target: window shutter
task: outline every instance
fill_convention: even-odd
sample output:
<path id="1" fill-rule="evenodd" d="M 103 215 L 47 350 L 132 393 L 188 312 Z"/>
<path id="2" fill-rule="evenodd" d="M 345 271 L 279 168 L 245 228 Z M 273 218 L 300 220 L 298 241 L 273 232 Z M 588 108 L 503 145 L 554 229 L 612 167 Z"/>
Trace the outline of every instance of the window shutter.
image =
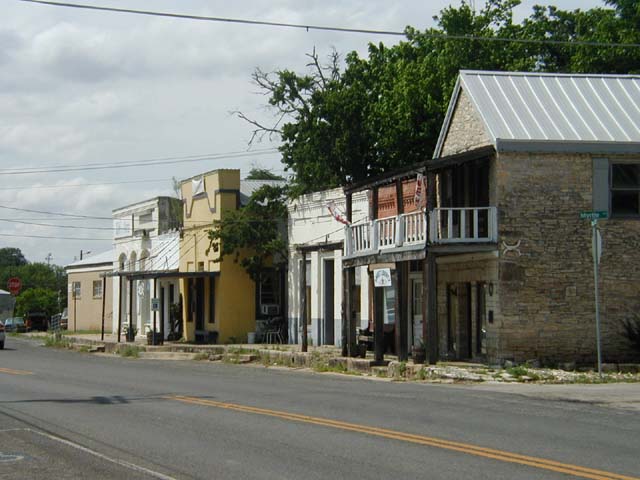
<path id="1" fill-rule="evenodd" d="M 593 211 L 604 211 L 609 212 L 609 162 L 607 158 L 593 158 Z"/>

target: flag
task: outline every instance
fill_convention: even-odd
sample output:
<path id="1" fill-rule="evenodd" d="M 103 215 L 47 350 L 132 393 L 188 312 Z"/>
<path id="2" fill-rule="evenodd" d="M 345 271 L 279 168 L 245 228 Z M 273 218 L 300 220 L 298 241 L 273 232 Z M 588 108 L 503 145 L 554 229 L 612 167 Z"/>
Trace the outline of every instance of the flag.
<path id="1" fill-rule="evenodd" d="M 333 201 L 327 205 L 328 210 L 335 220 L 346 225 L 350 224 L 346 217 Z"/>
<path id="2" fill-rule="evenodd" d="M 426 205 L 426 184 L 425 180 L 424 175 L 419 173 L 417 174 L 415 190 L 414 199 L 414 203 L 418 209 L 423 209 Z"/>

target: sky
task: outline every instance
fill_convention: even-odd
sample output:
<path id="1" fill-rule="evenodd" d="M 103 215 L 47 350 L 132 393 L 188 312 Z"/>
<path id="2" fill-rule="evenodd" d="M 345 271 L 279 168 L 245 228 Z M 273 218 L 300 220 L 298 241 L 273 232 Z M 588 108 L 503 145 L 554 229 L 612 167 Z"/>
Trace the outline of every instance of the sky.
<path id="1" fill-rule="evenodd" d="M 88 251 L 96 254 L 111 249 L 112 224 L 109 220 L 113 209 L 160 195 L 174 195 L 172 178 L 183 179 L 217 168 L 239 168 L 243 177 L 254 165 L 284 174 L 277 151 L 277 139 L 265 139 L 249 149 L 252 127 L 231 112 L 241 111 L 251 118 L 268 121 L 272 116 L 250 76 L 257 66 L 268 72 L 286 68 L 303 72 L 308 59 L 305 55 L 315 49 L 324 58 L 335 48 L 341 55 L 355 50 L 365 55 L 368 42 L 398 43 L 400 37 L 318 31 L 195 21 L 54 7 L 9 0 L 2 0 L 0 31 L 0 247 L 19 247 L 30 262 L 44 262 L 50 253 L 50 262 L 64 266 Z M 452 2 L 445 0 L 408 0 L 391 2 L 387 0 L 245 0 L 233 2 L 214 0 L 102 0 L 80 0 L 76 3 L 207 16 L 380 30 L 402 31 L 407 24 L 423 30 L 434 25 L 433 16 Z M 114 169 L 17 174 L 10 171 L 36 167 L 80 166 L 121 163 Z M 125 168 L 122 163 L 199 156 L 216 156 L 203 161 Z M 563 9 L 588 8 L 603 5 L 599 0 L 556 0 L 553 4 Z M 516 21 L 528 16 L 534 3 L 548 4 L 543 0 L 522 2 L 516 11 Z M 11 208 L 104 217 L 100 219 L 75 218 L 20 211 Z M 49 226 L 22 224 L 15 221 L 57 225 Z"/>

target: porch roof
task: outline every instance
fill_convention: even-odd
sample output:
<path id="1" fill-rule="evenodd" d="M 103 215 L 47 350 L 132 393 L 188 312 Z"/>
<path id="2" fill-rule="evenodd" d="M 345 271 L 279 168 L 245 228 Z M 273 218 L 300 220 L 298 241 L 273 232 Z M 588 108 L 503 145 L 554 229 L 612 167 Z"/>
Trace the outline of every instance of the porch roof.
<path id="1" fill-rule="evenodd" d="M 428 171 L 435 171 L 478 159 L 493 155 L 496 151 L 493 145 L 487 145 L 471 150 L 442 157 L 435 159 L 430 159 L 420 163 L 409 166 L 359 182 L 344 187 L 345 194 L 358 192 L 391 183 L 399 179 L 408 178 L 419 173 L 425 173 Z"/>
<path id="2" fill-rule="evenodd" d="M 133 280 L 164 278 L 188 278 L 211 277 L 220 275 L 220 272 L 211 272 L 207 271 L 195 272 L 181 272 L 177 270 L 173 270 L 169 271 L 165 270 L 157 270 L 153 271 L 115 271 L 104 274 L 105 277 L 124 277 Z"/>

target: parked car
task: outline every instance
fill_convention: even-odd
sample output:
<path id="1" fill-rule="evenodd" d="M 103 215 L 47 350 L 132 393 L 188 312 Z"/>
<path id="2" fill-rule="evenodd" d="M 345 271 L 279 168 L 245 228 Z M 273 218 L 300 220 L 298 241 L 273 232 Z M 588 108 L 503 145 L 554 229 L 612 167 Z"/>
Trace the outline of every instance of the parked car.
<path id="1" fill-rule="evenodd" d="M 47 315 L 43 312 L 30 312 L 25 315 L 25 322 L 27 330 L 31 331 L 35 330 L 44 331 L 48 330 L 49 323 L 49 319 Z"/>
<path id="2" fill-rule="evenodd" d="M 27 331 L 27 327 L 22 317 L 13 317 L 5 320 L 4 325 L 4 331 L 7 332 L 23 333 Z"/>
<path id="3" fill-rule="evenodd" d="M 2 321 L 0 321 L 0 350 L 4 349 L 5 337 L 5 329 L 4 325 Z"/>

